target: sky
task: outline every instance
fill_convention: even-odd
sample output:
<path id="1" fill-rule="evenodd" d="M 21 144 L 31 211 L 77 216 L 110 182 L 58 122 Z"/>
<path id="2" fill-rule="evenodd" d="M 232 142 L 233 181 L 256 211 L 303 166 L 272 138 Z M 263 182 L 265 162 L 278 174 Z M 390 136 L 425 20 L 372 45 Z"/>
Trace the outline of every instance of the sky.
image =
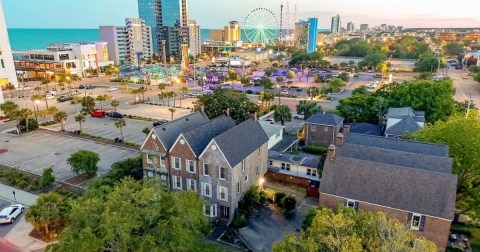
<path id="1" fill-rule="evenodd" d="M 373 26 L 385 23 L 393 25 L 408 27 L 446 27 L 480 27 L 480 16 L 478 12 L 480 5 L 479 0 L 459 0 L 455 1 L 423 0 L 338 0 L 334 1 L 322 0 L 289 0 L 290 10 L 290 22 L 293 28 L 294 10 L 295 3 L 298 11 L 297 19 L 306 19 L 310 17 L 315 17 L 319 19 L 319 28 L 329 28 L 332 15 L 340 14 L 343 27 L 350 21 L 354 22 L 358 28 L 360 24 L 367 23 Z M 125 17 L 138 17 L 137 0 L 2 0 L 8 28 L 97 28 L 101 25 L 123 25 Z M 228 21 L 236 20 L 243 24 L 246 16 L 254 9 L 262 7 L 271 10 L 279 20 L 280 12 L 280 0 L 188 0 L 190 19 L 195 19 L 202 28 L 222 28 Z M 285 11 L 287 1 L 283 1 Z"/>

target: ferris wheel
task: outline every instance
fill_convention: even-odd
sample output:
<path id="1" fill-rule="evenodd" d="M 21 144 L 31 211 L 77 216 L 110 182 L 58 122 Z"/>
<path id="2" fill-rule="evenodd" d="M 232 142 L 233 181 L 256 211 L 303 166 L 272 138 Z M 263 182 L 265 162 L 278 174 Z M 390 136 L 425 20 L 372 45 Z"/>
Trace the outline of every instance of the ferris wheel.
<path id="1" fill-rule="evenodd" d="M 244 22 L 244 31 L 245 35 L 249 42 L 253 43 L 264 44 L 271 44 L 275 42 L 278 36 L 278 24 L 277 19 L 273 12 L 265 8 L 256 8 L 247 15 Z"/>

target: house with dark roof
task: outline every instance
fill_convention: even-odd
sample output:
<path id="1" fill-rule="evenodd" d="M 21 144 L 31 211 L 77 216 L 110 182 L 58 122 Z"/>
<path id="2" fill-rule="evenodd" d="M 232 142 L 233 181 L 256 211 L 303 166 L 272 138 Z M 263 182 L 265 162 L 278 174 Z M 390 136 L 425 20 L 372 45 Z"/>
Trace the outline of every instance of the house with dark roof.
<path id="1" fill-rule="evenodd" d="M 328 147 L 329 145 L 334 143 L 343 126 L 344 118 L 328 112 L 319 112 L 307 119 L 304 125 L 303 132 L 303 137 L 305 141 L 305 145 L 312 145 Z"/>
<path id="2" fill-rule="evenodd" d="M 204 212 L 212 221 L 218 219 L 224 224 L 228 224 L 233 218 L 236 207 L 244 192 L 254 185 L 259 185 L 267 171 L 268 145 L 268 138 L 260 124 L 256 120 L 250 119 L 238 125 L 234 123 L 227 110 L 226 114 L 209 120 L 204 113 L 198 112 L 155 128 L 151 131 L 141 148 L 144 173 L 148 178 L 160 178 L 170 190 L 194 190 L 209 203 L 204 206 Z"/>
<path id="3" fill-rule="evenodd" d="M 316 185 L 320 181 L 318 168 L 320 161 L 320 156 L 301 153 L 297 155 L 270 150 L 268 156 L 268 168 L 267 177 L 269 181 L 273 180 L 279 182 L 299 186 L 306 188 L 312 184 L 312 182 L 317 182 Z"/>
<path id="4" fill-rule="evenodd" d="M 344 205 L 354 208 L 359 211 L 381 211 L 404 223 L 414 232 L 436 243 L 439 250 L 444 250 L 447 244 L 451 222 L 454 217 L 457 181 L 457 176 L 452 174 L 452 161 L 448 156 L 448 146 L 357 134 L 350 133 L 329 148 L 324 166 L 320 188 L 320 206 L 336 209 L 340 205 Z"/>
<path id="5" fill-rule="evenodd" d="M 259 121 L 260 124 L 266 134 L 269 138 L 268 144 L 268 148 L 271 149 L 276 145 L 283 140 L 283 135 L 284 129 L 285 127 L 281 125 L 275 124 L 265 121 Z"/>
<path id="6" fill-rule="evenodd" d="M 416 111 L 409 107 L 404 107 L 402 108 L 389 108 L 386 118 L 385 137 L 398 138 L 402 138 L 405 133 L 413 133 L 417 131 L 423 127 L 425 123 L 425 113 L 422 111 Z"/>

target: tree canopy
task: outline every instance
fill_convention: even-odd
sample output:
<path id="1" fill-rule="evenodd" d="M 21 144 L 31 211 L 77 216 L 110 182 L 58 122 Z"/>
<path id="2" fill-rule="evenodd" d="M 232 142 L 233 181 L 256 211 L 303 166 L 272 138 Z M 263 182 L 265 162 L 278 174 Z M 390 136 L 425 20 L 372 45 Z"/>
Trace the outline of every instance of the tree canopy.
<path id="1" fill-rule="evenodd" d="M 230 89 L 218 89 L 213 93 L 200 96 L 195 103 L 195 108 L 200 108 L 200 106 L 203 106 L 205 112 L 209 118 L 213 118 L 219 116 L 224 113 L 224 109 L 229 108 L 231 117 L 237 124 L 247 120 L 250 118 L 250 111 L 258 111 L 258 107 L 255 103 L 251 102 L 249 98 L 243 93 Z"/>
<path id="2" fill-rule="evenodd" d="M 216 251 L 220 250 L 214 245 L 203 241 L 204 234 L 208 231 L 208 220 L 203 214 L 203 202 L 195 192 L 188 191 L 176 192 L 167 192 L 161 185 L 159 181 L 149 180 L 135 181 L 131 178 L 127 178 L 111 187 L 90 188 L 79 198 L 71 202 L 71 209 L 68 215 L 68 226 L 62 233 L 58 244 L 53 247 L 53 251 L 106 251 L 110 250 L 119 251 Z"/>
<path id="3" fill-rule="evenodd" d="M 464 52 L 464 48 L 463 45 L 457 42 L 453 42 L 446 44 L 443 48 L 445 52 L 445 54 L 450 55 L 456 55 L 461 54 Z"/>
<path id="4" fill-rule="evenodd" d="M 307 223 L 306 228 L 298 238 L 295 234 L 289 234 L 280 242 L 273 245 L 273 252 L 302 251 L 316 251 L 329 252 L 346 251 L 353 252 L 370 251 L 374 252 L 379 251 L 401 251 L 424 252 L 433 252 L 437 251 L 436 246 L 434 243 L 409 231 L 405 225 L 397 220 L 388 218 L 384 213 L 380 212 L 375 213 L 367 212 L 356 212 L 354 209 L 343 206 L 339 208 L 338 213 L 334 213 L 333 210 L 325 208 L 316 211 L 311 223 Z M 387 234 L 396 234 L 394 235 L 385 235 Z"/>
<path id="5" fill-rule="evenodd" d="M 97 165 L 100 160 L 100 158 L 98 154 L 90 151 L 85 150 L 81 150 L 74 153 L 67 159 L 67 163 L 71 166 L 72 171 L 77 174 L 82 173 L 86 174 L 89 176 L 93 176 L 97 173 L 98 169 Z"/>

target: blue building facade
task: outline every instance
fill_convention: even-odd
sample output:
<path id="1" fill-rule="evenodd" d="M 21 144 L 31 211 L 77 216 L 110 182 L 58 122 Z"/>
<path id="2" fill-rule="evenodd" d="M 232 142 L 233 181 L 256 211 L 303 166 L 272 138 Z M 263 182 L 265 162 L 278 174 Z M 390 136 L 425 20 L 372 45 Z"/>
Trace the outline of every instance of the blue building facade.
<path id="1" fill-rule="evenodd" d="M 156 15 L 156 4 L 157 0 L 138 0 L 138 4 L 139 18 L 143 19 L 145 21 L 145 25 L 151 27 L 152 34 L 153 52 L 157 54 L 159 53 L 159 47 L 158 49 L 159 44 L 158 39 Z"/>
<path id="2" fill-rule="evenodd" d="M 318 19 L 316 18 L 309 18 L 308 21 L 309 25 L 308 29 L 308 33 L 307 52 L 309 53 L 314 52 L 317 50 L 317 46 L 318 26 Z"/>

